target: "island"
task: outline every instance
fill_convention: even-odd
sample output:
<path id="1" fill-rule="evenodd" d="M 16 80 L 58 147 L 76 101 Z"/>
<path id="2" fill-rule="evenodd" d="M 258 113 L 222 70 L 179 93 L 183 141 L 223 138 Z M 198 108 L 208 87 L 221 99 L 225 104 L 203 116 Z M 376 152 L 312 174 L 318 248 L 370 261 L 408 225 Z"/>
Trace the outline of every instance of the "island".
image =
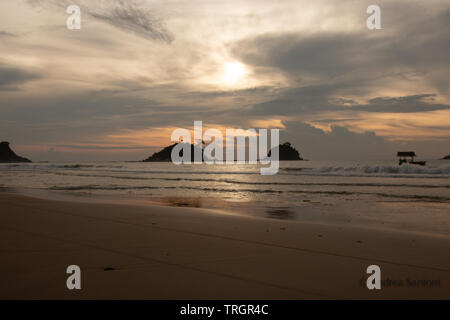
<path id="1" fill-rule="evenodd" d="M 4 141 L 0 143 L 0 162 L 3 163 L 13 163 L 22 162 L 26 163 L 31 162 L 29 159 L 19 156 L 9 147 L 10 143 L 5 141 Z"/>
<path id="2" fill-rule="evenodd" d="M 448 156 L 443 157 L 441 160 L 450 160 L 450 155 L 446 155 Z"/>
<path id="3" fill-rule="evenodd" d="M 303 160 L 298 151 L 293 147 L 292 146 L 290 142 L 286 142 L 278 146 L 279 150 L 279 160 L 282 161 L 288 161 Z M 268 157 L 272 156 L 271 155 L 271 151 L 273 150 L 269 150 Z"/>
<path id="4" fill-rule="evenodd" d="M 141 162 L 170 162 L 172 161 L 171 157 L 172 149 L 179 143 L 175 143 L 171 145 L 164 148 L 160 151 L 155 153 L 146 159 Z M 191 160 L 193 163 L 194 159 L 194 149 L 196 148 L 193 143 L 192 145 L 191 143 Z M 183 152 L 181 149 L 180 154 L 181 158 L 183 156 Z M 203 156 L 203 152 L 202 150 L 202 154 Z"/>
<path id="5" fill-rule="evenodd" d="M 288 141 L 278 146 L 279 150 L 279 161 L 288 161 L 303 160 L 299 153 Z M 146 159 L 141 162 L 170 162 L 173 160 L 171 159 L 172 149 L 179 143 L 175 143 L 170 145 L 155 153 Z M 194 144 L 191 144 L 191 161 L 194 162 L 194 151 L 196 147 Z M 180 155 L 182 158 L 183 152 L 181 149 Z M 269 158 L 271 155 L 271 149 L 268 154 Z M 204 158 L 203 149 L 202 150 L 202 158 Z"/>

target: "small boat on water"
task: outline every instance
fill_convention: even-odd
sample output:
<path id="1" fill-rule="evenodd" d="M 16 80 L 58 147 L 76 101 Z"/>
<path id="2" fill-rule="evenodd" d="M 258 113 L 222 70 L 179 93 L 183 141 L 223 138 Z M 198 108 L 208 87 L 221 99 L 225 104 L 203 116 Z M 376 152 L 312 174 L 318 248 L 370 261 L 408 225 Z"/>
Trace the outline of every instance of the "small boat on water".
<path id="1" fill-rule="evenodd" d="M 414 157 L 416 157 L 416 156 L 415 152 L 408 151 L 410 152 L 399 152 L 397 153 L 397 157 L 399 157 L 399 165 L 402 165 L 403 163 L 407 163 L 411 164 L 424 166 L 426 165 L 426 161 L 414 161 Z"/>

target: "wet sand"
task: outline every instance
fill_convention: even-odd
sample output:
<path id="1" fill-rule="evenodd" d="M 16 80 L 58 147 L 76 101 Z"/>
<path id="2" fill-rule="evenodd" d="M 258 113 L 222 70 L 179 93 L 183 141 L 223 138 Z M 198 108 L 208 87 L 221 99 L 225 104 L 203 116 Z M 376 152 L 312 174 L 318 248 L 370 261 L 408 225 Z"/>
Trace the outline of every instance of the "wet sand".
<path id="1" fill-rule="evenodd" d="M 240 216 L 208 209 L 90 203 L 45 200 L 0 192 L 0 270 L 2 277 L 0 284 L 0 298 L 51 299 L 266 299 L 450 299 L 450 237 L 403 232 L 277 220 Z M 373 264 L 381 266 L 382 290 L 369 290 L 365 287 L 366 268 Z M 66 285 L 66 267 L 74 264 L 81 267 L 81 290 L 67 290 Z"/>

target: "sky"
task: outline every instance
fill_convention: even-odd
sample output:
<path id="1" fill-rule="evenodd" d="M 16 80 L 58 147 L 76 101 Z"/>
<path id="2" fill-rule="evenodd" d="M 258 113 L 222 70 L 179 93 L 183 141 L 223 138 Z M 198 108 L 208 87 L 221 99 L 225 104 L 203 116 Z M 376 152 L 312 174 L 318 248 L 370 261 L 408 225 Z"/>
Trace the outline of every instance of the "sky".
<path id="1" fill-rule="evenodd" d="M 70 161 L 141 160 L 170 143 L 171 132 L 176 128 L 192 128 L 195 120 L 202 120 L 205 128 L 280 128 L 281 142 L 290 141 L 305 158 L 322 160 L 375 159 L 394 159 L 396 151 L 415 151 L 422 159 L 437 159 L 450 153 L 450 2 L 446 0 L 369 0 L 317 1 L 215 0 L 164 1 L 142 0 L 1 0 L 0 5 L 0 140 L 9 141 L 16 152 L 33 160 Z M 81 30 L 68 30 L 66 8 L 73 3 L 81 7 Z M 366 25 L 368 6 L 373 4 L 381 8 L 381 30 L 369 30 Z"/>

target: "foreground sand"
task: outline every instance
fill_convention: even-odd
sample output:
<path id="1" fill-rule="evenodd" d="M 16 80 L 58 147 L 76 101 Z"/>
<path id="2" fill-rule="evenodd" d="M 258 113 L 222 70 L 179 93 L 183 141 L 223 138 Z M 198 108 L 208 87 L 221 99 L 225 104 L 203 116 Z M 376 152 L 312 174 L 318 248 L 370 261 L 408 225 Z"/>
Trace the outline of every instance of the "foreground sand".
<path id="1" fill-rule="evenodd" d="M 450 298 L 450 238 L 404 233 L 251 218 L 222 214 L 210 210 L 151 206 L 145 207 L 111 204 L 76 203 L 44 200 L 9 194 L 0 194 L 0 298 L 65 298 L 216 299 L 263 299 L 406 298 Z M 370 264 L 380 265 L 383 279 L 402 280 L 403 286 L 384 285 L 382 290 L 369 291 L 361 280 L 366 276 L 365 271 Z M 82 268 L 82 290 L 69 291 L 66 287 L 66 267 L 73 263 Z M 438 285 L 409 286 L 408 280 L 438 280 Z"/>

